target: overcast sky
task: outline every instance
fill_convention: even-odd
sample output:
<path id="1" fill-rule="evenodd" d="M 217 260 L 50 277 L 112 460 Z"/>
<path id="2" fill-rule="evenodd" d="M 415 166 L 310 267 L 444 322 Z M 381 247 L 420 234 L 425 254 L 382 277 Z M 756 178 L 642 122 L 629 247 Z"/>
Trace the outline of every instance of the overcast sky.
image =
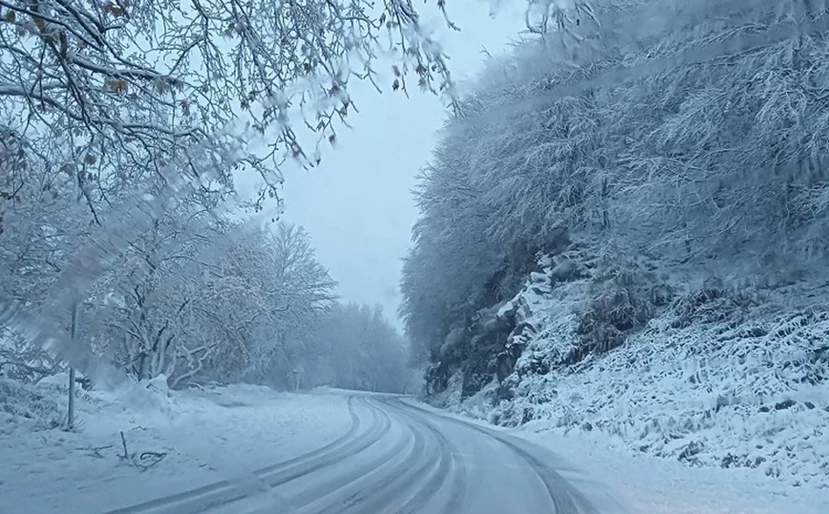
<path id="1" fill-rule="evenodd" d="M 330 269 L 332 275 L 340 284 L 339 294 L 347 300 L 382 304 L 388 317 L 397 323 L 397 308 L 400 302 L 399 283 L 401 260 L 411 244 L 411 229 L 417 215 L 411 195 L 416 176 L 429 159 L 445 115 L 443 102 L 433 95 L 421 93 L 413 86 L 409 98 L 389 90 L 380 95 L 369 84 L 350 84 L 351 94 L 360 112 L 350 120 L 353 130 L 341 129 L 336 150 L 325 152 L 322 165 L 309 171 L 287 170 L 284 190 L 285 208 L 283 219 L 304 226 L 310 233 L 320 261 Z M 434 2 L 416 4 L 424 16 L 424 25 L 436 28 L 438 38 L 451 58 L 451 71 L 456 79 L 470 78 L 480 70 L 484 57 L 483 48 L 495 55 L 505 51 L 509 41 L 516 39 L 524 26 L 522 6 L 525 2 L 513 2 L 512 9 L 501 6 L 494 18 L 490 16 L 490 3 L 485 0 L 449 0 L 447 6 L 450 16 L 461 28 L 461 32 L 447 30 Z"/>

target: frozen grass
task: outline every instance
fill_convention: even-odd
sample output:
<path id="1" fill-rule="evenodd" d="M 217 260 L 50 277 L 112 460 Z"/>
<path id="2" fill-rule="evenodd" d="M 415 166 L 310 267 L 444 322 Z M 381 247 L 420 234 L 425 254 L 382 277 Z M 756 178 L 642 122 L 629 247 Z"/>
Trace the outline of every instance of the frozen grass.
<path id="1" fill-rule="evenodd" d="M 514 397 L 496 403 L 495 384 L 460 402 L 449 390 L 441 399 L 444 404 L 504 426 L 526 425 L 527 429 L 565 433 L 576 431 L 600 433 L 618 439 L 631 452 L 675 460 L 691 466 L 747 469 L 773 478 L 786 485 L 829 488 L 829 312 L 822 301 L 829 298 L 829 287 L 812 281 L 765 290 L 713 287 L 702 278 L 666 284 L 677 294 L 642 328 L 629 331 L 621 346 L 602 354 L 591 353 L 575 364 L 567 365 L 569 355 L 584 342 L 578 328 L 583 313 L 590 308 L 594 285 L 588 275 L 563 283 L 554 283 L 552 264 L 548 262 L 543 273 L 532 276 L 523 290 L 501 310 L 518 307 L 518 322 L 531 325 L 533 330 L 523 330 L 519 343 L 525 346 L 514 373 L 507 380 Z"/>
<path id="2" fill-rule="evenodd" d="M 43 388 L 28 387 L 20 382 L 6 378 L 0 377 L 0 435 L 9 435 L 21 431 L 28 431 L 35 432 L 59 427 L 65 422 L 65 413 L 58 404 L 58 396 L 55 391 Z"/>

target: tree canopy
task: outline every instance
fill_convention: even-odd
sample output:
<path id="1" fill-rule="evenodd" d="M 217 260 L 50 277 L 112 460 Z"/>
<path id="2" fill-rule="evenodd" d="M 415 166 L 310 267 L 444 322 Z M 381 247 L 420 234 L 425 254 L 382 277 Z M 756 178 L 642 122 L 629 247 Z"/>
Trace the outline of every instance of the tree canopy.
<path id="1" fill-rule="evenodd" d="M 596 1 L 589 19 L 556 33 L 524 41 L 507 58 L 493 59 L 479 78 L 477 90 L 458 102 L 463 115 L 448 122 L 441 142 L 421 178 L 415 197 L 422 213 L 414 231 L 415 245 L 403 269 L 404 314 L 410 336 L 425 350 L 437 351 L 453 327 L 464 327 L 479 309 L 511 297 L 535 265 L 536 255 L 554 248 L 563 229 L 601 247 L 617 246 L 622 252 L 655 255 L 670 262 L 698 265 L 713 261 L 742 266 L 801 267 L 826 255 L 827 157 L 826 59 L 829 16 L 824 2 L 757 0 L 748 2 Z"/>

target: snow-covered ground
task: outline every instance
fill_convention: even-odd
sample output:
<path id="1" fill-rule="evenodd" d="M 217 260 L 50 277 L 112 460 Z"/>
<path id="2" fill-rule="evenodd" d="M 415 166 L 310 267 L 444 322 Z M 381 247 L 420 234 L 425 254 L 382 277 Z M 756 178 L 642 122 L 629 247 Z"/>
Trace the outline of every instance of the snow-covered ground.
<path id="1" fill-rule="evenodd" d="M 551 449 L 588 475 L 597 488 L 605 489 L 634 513 L 649 514 L 822 514 L 829 512 L 829 490 L 808 486 L 794 487 L 748 469 L 725 469 L 710 467 L 690 467 L 674 460 L 659 458 L 644 454 L 634 455 L 627 451 L 625 442 L 599 433 L 588 434 L 575 432 L 564 435 L 549 431 L 535 432 L 530 425 L 514 432 L 522 437 Z"/>
<path id="2" fill-rule="evenodd" d="M 0 378 L 0 512 L 23 512 L 34 514 L 95 512 L 125 506 L 224 479 L 239 481 L 256 469 L 306 453 L 334 439 L 348 429 L 350 417 L 343 397 L 320 394 L 293 395 L 278 393 L 266 388 L 240 385 L 199 391 L 170 392 L 154 383 L 148 388 L 112 392 L 81 391 L 77 403 L 78 428 L 70 433 L 51 426 L 65 422 L 66 375 L 49 378 L 33 387 Z M 124 440 L 129 458 L 124 458 Z"/>
<path id="3" fill-rule="evenodd" d="M 594 266 L 566 281 L 556 281 L 555 261 L 547 258 L 542 272 L 532 274 L 522 291 L 499 311 L 515 310 L 521 328 L 508 342 L 524 346 L 514 374 L 506 379 L 514 398 L 498 402 L 498 384 L 494 382 L 473 397 L 460 400 L 459 376 L 455 376 L 450 389 L 434 400 L 452 410 L 507 426 L 522 425 L 523 433 L 535 433 L 562 453 L 582 462 L 592 459 L 603 475 L 613 478 L 639 502 L 652 497 L 655 511 L 675 512 L 658 506 L 687 504 L 687 512 L 795 512 L 792 501 L 802 502 L 803 512 L 829 512 L 829 310 L 824 299 L 829 298 L 829 289 L 823 280 L 802 281 L 766 288 L 706 286 L 701 276 L 668 277 L 674 300 L 661 307 L 643 328 L 631 332 L 622 346 L 600 356 L 590 355 L 575 364 L 563 364 L 569 351 L 581 343 L 577 329 L 580 315 L 590 308 L 596 286 Z M 581 256 L 564 256 L 558 262 L 585 262 Z M 703 494 L 698 491 L 718 490 L 717 496 Z"/>
<path id="4" fill-rule="evenodd" d="M 107 393 L 81 391 L 77 404 L 79 427 L 70 433 L 54 427 L 64 422 L 65 376 L 57 376 L 30 387 L 0 378 L 0 512 L 52 513 L 95 512 L 129 505 L 225 479 L 244 486 L 246 475 L 255 480 L 251 471 L 312 451 L 343 435 L 351 423 L 345 394 L 321 390 L 306 394 L 284 394 L 266 388 L 241 385 L 171 393 L 155 382 L 144 387 Z M 804 484 L 798 488 L 752 469 L 727 469 L 693 466 L 631 450 L 623 436 L 609 436 L 600 430 L 563 432 L 541 419 L 521 427 L 497 429 L 545 446 L 564 458 L 570 465 L 558 470 L 575 485 L 591 494 L 602 491 L 619 500 L 631 514 L 688 513 L 763 513 L 816 514 L 829 512 L 829 491 Z M 128 458 L 123 458 L 122 431 L 127 445 Z"/>

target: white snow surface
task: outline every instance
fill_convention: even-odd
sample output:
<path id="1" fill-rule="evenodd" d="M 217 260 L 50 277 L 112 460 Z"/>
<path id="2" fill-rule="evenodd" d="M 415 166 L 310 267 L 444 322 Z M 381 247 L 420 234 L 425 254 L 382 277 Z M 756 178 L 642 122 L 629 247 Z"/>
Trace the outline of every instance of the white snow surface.
<path id="1" fill-rule="evenodd" d="M 306 453 L 331 441 L 346 432 L 350 421 L 345 394 L 323 390 L 302 394 L 281 393 L 262 387 L 239 385 L 173 392 L 166 390 L 163 378 L 115 392 L 80 391 L 77 402 L 79 426 L 69 433 L 58 427 L 65 422 L 66 375 L 51 377 L 32 387 L 0 378 L 0 496 L 0 512 L 24 512 L 34 514 L 99 511 L 125 506 L 228 478 L 243 486 L 253 470 Z M 600 430 L 586 431 L 557 429 L 546 420 L 537 420 L 521 427 L 500 429 L 549 447 L 571 464 L 573 481 L 577 486 L 605 490 L 629 508 L 630 514 L 689 513 L 765 513 L 808 514 L 829 512 L 829 493 L 805 483 L 800 488 L 750 469 L 722 469 L 698 465 L 693 467 L 645 453 L 632 451 L 624 434 L 611 436 Z M 164 459 L 142 471 L 136 464 L 149 462 L 122 459 L 121 430 L 125 437 L 129 453 L 166 452 Z"/>
<path id="2" fill-rule="evenodd" d="M 722 297 L 695 305 L 690 324 L 677 326 L 676 303 L 659 310 L 646 327 L 630 334 L 622 346 L 600 356 L 592 355 L 574 365 L 562 366 L 560 362 L 578 342 L 577 319 L 589 304 L 590 276 L 555 284 L 552 259 L 542 259 L 543 273 L 533 273 L 520 293 L 499 310 L 499 316 L 517 307 L 517 319 L 533 327 L 523 332 L 525 348 L 515 367 L 522 372 L 509 376 L 515 397 L 495 405 L 496 381 L 474 396 L 461 400 L 457 374 L 436 403 L 455 411 L 505 426 L 521 426 L 520 430 L 550 444 L 554 450 L 600 472 L 641 502 L 650 497 L 644 512 L 829 512 L 829 310 L 821 300 L 829 297 L 826 283 L 804 282 L 760 290 L 733 288 Z M 701 281 L 674 279 L 679 299 L 691 298 Z M 666 505 L 686 504 L 677 510 Z M 707 491 L 721 491 L 712 497 Z"/>
<path id="3" fill-rule="evenodd" d="M 534 422 L 518 427 L 495 427 L 480 419 L 470 418 L 458 412 L 450 411 L 447 415 L 524 439 L 550 450 L 557 455 L 562 476 L 593 498 L 611 498 L 621 505 L 626 514 L 826 514 L 829 510 L 829 490 L 807 487 L 794 487 L 758 473 L 751 469 L 725 469 L 702 466 L 688 466 L 677 461 L 628 451 L 626 442 L 621 438 L 597 432 L 570 431 L 566 433 L 547 429 L 543 423 Z M 611 507 L 608 511 L 619 512 Z"/>
<path id="4" fill-rule="evenodd" d="M 642 454 L 633 456 L 627 450 L 625 441 L 598 433 L 573 432 L 563 435 L 550 431 L 534 432 L 532 425 L 516 430 L 517 434 L 535 443 L 545 446 L 588 474 L 598 489 L 605 490 L 633 513 L 655 514 L 826 514 L 829 510 L 829 491 L 808 487 L 794 487 L 769 477 L 763 476 L 750 469 L 725 469 L 710 467 L 689 467 L 677 461 Z"/>
<path id="5" fill-rule="evenodd" d="M 125 390 L 111 392 L 79 391 L 77 401 L 77 428 L 64 432 L 68 376 L 59 374 L 31 387 L 0 377 L 0 512 L 24 512 L 34 514 L 95 512 L 122 507 L 228 478 L 239 485 L 255 480 L 252 471 L 312 451 L 347 431 L 351 419 L 344 398 L 336 395 L 279 393 L 264 387 L 241 385 L 175 392 L 167 390 L 163 378 Z M 122 431 L 130 458 L 123 459 Z M 158 456 L 143 452 L 164 453 L 157 463 Z"/>

